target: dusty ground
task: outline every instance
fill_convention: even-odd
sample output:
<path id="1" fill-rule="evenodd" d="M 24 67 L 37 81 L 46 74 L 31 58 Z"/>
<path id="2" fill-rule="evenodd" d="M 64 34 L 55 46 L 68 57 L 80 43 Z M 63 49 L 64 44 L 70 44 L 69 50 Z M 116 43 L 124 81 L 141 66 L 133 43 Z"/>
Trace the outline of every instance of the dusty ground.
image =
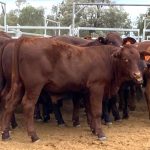
<path id="1" fill-rule="evenodd" d="M 150 150 L 150 120 L 148 120 L 148 116 L 147 109 L 145 103 L 138 102 L 136 112 L 130 112 L 130 117 L 128 120 L 124 120 L 120 123 L 113 122 L 113 123 L 110 127 L 103 125 L 103 128 L 107 136 L 107 141 L 101 142 L 93 135 L 92 135 L 86 122 L 85 114 L 81 110 L 81 127 L 77 128 L 72 127 L 71 117 L 71 113 L 72 113 L 71 109 L 67 109 L 67 111 L 63 111 L 64 120 L 65 120 L 68 126 L 66 127 L 58 127 L 55 121 L 54 116 L 51 116 L 51 120 L 49 123 L 35 122 L 37 132 L 41 139 L 38 143 L 31 143 L 29 138 L 26 132 L 21 114 L 17 114 L 17 119 L 19 127 L 13 131 L 11 135 L 12 139 L 11 141 L 4 142 L 0 141 L 0 150 Z"/>

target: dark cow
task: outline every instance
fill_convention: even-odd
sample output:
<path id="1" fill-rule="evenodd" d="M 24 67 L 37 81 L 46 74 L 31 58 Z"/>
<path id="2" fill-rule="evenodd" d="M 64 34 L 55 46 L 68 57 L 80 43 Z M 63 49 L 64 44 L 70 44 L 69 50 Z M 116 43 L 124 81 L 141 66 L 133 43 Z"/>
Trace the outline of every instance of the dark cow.
<path id="1" fill-rule="evenodd" d="M 136 108 L 135 107 L 135 101 L 134 103 L 135 95 L 135 90 L 137 87 L 137 85 L 131 81 L 127 81 L 129 82 L 124 83 L 123 87 L 122 85 L 123 90 L 120 90 L 120 94 L 124 95 L 125 96 L 120 96 L 122 100 L 123 97 L 123 100 L 124 103 L 123 108 L 124 106 L 123 110 L 123 118 L 127 118 L 129 117 L 128 112 L 128 106 L 129 92 L 131 92 L 132 100 L 131 102 L 130 101 L 129 107 L 130 105 L 131 104 L 132 108 L 130 109 Z M 145 56 L 140 57 L 142 58 L 140 65 L 141 71 L 143 72 L 144 78 L 145 80 L 143 81 L 147 80 L 146 81 L 145 87 L 146 86 L 144 91 L 145 97 L 148 105 L 149 115 L 149 119 L 150 117 L 150 93 L 149 95 L 150 89 L 149 91 L 150 87 L 150 83 L 149 85 L 150 81 L 149 64 L 148 59 L 149 61 L 150 56 Z M 143 52 L 150 52 L 150 41 L 147 41 L 136 43 L 136 40 L 130 37 L 128 37 L 123 40 L 123 44 L 135 44 L 138 50 L 138 51 Z M 144 58 L 147 62 L 148 68 L 145 67 L 147 67 L 145 63 L 143 62 Z M 139 89 L 139 86 L 138 87 Z"/>
<path id="2" fill-rule="evenodd" d="M 149 115 L 149 120 L 150 118 L 150 71 L 149 62 L 150 58 L 147 56 L 148 57 L 144 57 L 147 62 L 148 66 L 149 67 L 145 70 L 144 75 L 146 81 L 145 90 L 144 92 L 148 107 Z M 146 52 L 150 52 L 150 41 L 143 41 L 145 42 L 141 42 L 136 44 L 137 48 L 141 53 L 141 51 L 144 52 L 142 51 Z"/>
<path id="3" fill-rule="evenodd" d="M 12 78 L 12 82 L 11 89 L 7 97 L 5 109 L 3 114 L 2 123 L 2 139 L 4 140 L 10 137 L 8 128 L 10 120 L 11 115 L 14 110 L 15 109 L 19 99 L 21 88 L 25 88 L 25 91 L 22 102 L 23 106 L 24 114 L 27 126 L 28 135 L 32 137 L 31 138 L 33 143 L 39 139 L 35 131 L 33 117 L 35 104 L 40 93 L 43 87 L 48 90 L 52 94 L 61 94 L 65 92 L 72 91 L 82 91 L 86 93 L 87 99 L 87 104 L 89 104 L 88 118 L 90 123 L 90 127 L 93 133 L 97 135 L 100 140 L 106 139 L 101 127 L 100 117 L 102 109 L 102 101 L 104 93 L 112 95 L 112 94 L 116 93 L 118 87 L 123 80 L 130 78 L 134 79 L 137 82 L 141 82 L 142 78 L 141 74 L 138 67 L 138 61 L 140 60 L 140 56 L 136 48 L 132 45 L 126 46 L 122 48 L 111 46 L 79 47 L 71 45 L 48 38 L 22 38 L 16 42 L 16 48 L 14 52 L 13 63 Z M 109 93 L 106 89 L 110 88 Z M 34 74 L 30 73 L 34 71 Z"/>
<path id="4" fill-rule="evenodd" d="M 122 110 L 123 110 L 123 117 L 121 118 L 126 119 L 129 117 L 128 111 L 129 101 L 132 105 L 132 109 L 130 110 L 134 110 L 135 108 L 135 104 L 134 99 L 135 101 L 135 84 L 131 79 L 130 81 L 126 81 L 121 85 L 118 93 L 119 97 L 119 109 Z M 136 40 L 135 39 L 131 37 L 126 37 L 128 38 L 124 38 L 123 41 L 123 45 L 128 45 L 136 43 Z M 130 99 L 130 94 L 132 97 L 132 102 Z"/>

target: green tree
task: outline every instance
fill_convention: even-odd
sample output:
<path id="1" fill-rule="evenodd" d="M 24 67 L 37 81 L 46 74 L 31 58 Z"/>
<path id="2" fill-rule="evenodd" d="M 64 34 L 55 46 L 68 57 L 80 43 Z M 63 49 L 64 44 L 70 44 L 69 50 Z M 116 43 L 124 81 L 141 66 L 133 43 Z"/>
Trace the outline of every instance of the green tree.
<path id="1" fill-rule="evenodd" d="M 18 21 L 18 18 L 16 10 L 11 10 L 7 15 L 7 24 L 11 26 L 13 26 L 17 25 Z"/>
<path id="2" fill-rule="evenodd" d="M 8 13 L 7 14 L 7 25 L 13 26 L 17 25 L 18 21 L 17 11 L 16 10 L 12 10 Z M 0 16 L 0 24 L 3 25 L 4 23 L 4 16 L 2 13 Z"/>
<path id="3" fill-rule="evenodd" d="M 18 23 L 23 26 L 43 26 L 44 24 L 44 9 L 42 8 L 35 8 L 31 6 L 26 6 L 28 7 L 24 7 L 20 12 L 19 19 L 18 18 Z M 42 33 L 43 35 L 43 30 L 36 30 L 32 29 L 30 30 L 26 30 L 26 32 L 31 32 Z"/>
<path id="4" fill-rule="evenodd" d="M 26 0 L 16 0 L 16 5 L 20 11 L 20 9 L 21 5 L 26 3 Z"/>
<path id="5" fill-rule="evenodd" d="M 88 6 L 84 8 L 83 7 L 83 6 L 77 6 L 76 8 L 76 12 L 82 8 L 82 10 L 76 15 L 75 24 L 78 28 L 78 26 L 90 27 L 94 27 L 107 28 L 105 27 L 112 28 L 127 28 L 131 27 L 131 21 L 128 17 L 128 15 L 124 10 L 122 7 L 107 7 L 98 5 L 96 6 Z M 61 25 L 66 26 L 68 26 L 72 24 L 72 4 L 74 0 L 65 0 L 60 4 L 59 9 L 59 13 L 57 13 L 57 17 L 56 17 L 61 23 Z M 98 2 L 111 3 L 111 1 L 109 0 L 79 0 L 76 2 Z M 90 32 L 85 31 L 81 31 L 81 35 L 84 36 L 94 31 L 88 31 Z M 57 11 L 56 9 L 53 9 L 53 13 Z"/>
<path id="6" fill-rule="evenodd" d="M 148 19 L 146 22 L 145 27 L 146 25 L 146 29 L 150 29 L 150 9 L 149 7 L 146 13 L 147 14 L 140 14 L 140 15 L 137 19 L 137 28 L 141 29 L 140 30 L 140 34 L 142 35 L 143 34 L 144 24 L 144 20 L 147 19 Z M 150 33 L 146 32 L 146 36 L 149 35 L 150 35 Z"/>

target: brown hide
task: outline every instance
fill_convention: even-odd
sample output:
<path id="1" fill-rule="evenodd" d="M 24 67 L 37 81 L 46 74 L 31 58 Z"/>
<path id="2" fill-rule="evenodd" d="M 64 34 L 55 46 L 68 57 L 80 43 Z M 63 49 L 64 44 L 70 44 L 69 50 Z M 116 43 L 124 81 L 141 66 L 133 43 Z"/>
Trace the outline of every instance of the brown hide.
<path id="1" fill-rule="evenodd" d="M 8 41 L 4 44 L 3 48 L 2 59 L 2 68 L 3 72 L 4 80 L 7 80 L 8 85 L 6 86 L 10 86 L 11 80 L 12 65 L 12 52 L 14 49 L 16 39 L 13 39 Z"/>
<path id="2" fill-rule="evenodd" d="M 22 38 L 16 42 L 16 47 L 13 56 L 12 81 L 11 90 L 9 94 L 11 98 L 7 102 L 3 117 L 2 124 L 2 136 L 9 135 L 8 130 L 9 123 L 11 114 L 14 110 L 18 102 L 18 97 L 20 90 L 19 82 L 23 83 L 25 90 L 25 94 L 22 100 L 25 118 L 27 125 L 28 133 L 34 143 L 38 138 L 34 129 L 33 116 L 35 103 L 43 87 L 44 87 L 52 93 L 62 93 L 70 91 L 85 91 L 89 92 L 89 97 L 91 118 L 91 122 L 90 126 L 94 133 L 100 138 L 105 137 L 102 131 L 100 124 L 101 105 L 103 96 L 104 88 L 109 85 L 119 86 L 122 81 L 129 78 L 129 77 L 139 81 L 139 73 L 138 62 L 140 57 L 138 52 L 133 45 L 127 46 L 121 49 L 117 47 L 111 46 L 107 46 L 79 47 L 71 45 L 48 38 Z"/>
<path id="3" fill-rule="evenodd" d="M 11 39 L 11 36 L 7 33 L 3 31 L 0 31 L 0 35 L 1 37 L 5 37 Z"/>
<path id="4" fill-rule="evenodd" d="M 5 82 L 4 79 L 2 67 L 2 61 L 3 47 L 4 43 L 11 39 L 11 37 L 6 33 L 2 31 L 0 31 L 0 95 L 1 97 L 1 93 L 4 87 Z M 2 111 L 3 107 L 2 102 L 0 97 L 0 112 Z M 0 118 L 1 118 L 1 114 L 3 113 L 0 113 Z"/>
<path id="5" fill-rule="evenodd" d="M 89 43 L 89 40 L 76 37 L 68 36 L 55 36 L 50 38 L 52 38 L 52 39 L 64 42 L 69 43 L 75 45 L 80 45 Z"/>
<path id="6" fill-rule="evenodd" d="M 2 62 L 1 57 L 2 59 L 3 48 L 3 44 L 11 39 L 11 37 L 6 33 L 2 31 L 0 31 L 0 62 Z M 0 67 L 0 93 L 2 91 L 4 84 L 3 77 L 2 64 L 0 63 L 1 64 Z"/>
<path id="7" fill-rule="evenodd" d="M 98 39 L 93 40 L 89 40 L 76 37 L 66 36 L 60 36 L 50 37 L 53 39 L 67 43 L 74 45 L 79 45 L 84 47 L 89 46 L 98 46 L 106 44 L 108 45 L 109 43 L 109 45 L 120 46 L 122 45 L 122 40 L 120 36 L 117 32 L 109 32 L 106 36 L 105 38 L 101 37 L 96 38 Z"/>
<path id="8" fill-rule="evenodd" d="M 106 39 L 105 37 L 106 41 L 106 44 L 109 44 L 117 46 L 121 46 L 123 41 L 122 40 L 119 33 L 117 32 L 110 32 L 106 34 Z"/>

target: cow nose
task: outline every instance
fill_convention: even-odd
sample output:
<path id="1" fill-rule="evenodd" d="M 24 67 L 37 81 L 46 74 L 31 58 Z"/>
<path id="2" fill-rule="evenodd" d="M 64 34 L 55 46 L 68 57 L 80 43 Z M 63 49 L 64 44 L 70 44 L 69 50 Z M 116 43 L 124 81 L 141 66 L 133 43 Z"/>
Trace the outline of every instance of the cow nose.
<path id="1" fill-rule="evenodd" d="M 135 72 L 134 71 L 133 76 L 138 82 L 142 83 L 143 81 L 143 80 L 142 76 L 140 72 Z"/>
<path id="2" fill-rule="evenodd" d="M 141 77 L 141 73 L 139 72 L 134 72 L 133 75 L 136 79 Z"/>

